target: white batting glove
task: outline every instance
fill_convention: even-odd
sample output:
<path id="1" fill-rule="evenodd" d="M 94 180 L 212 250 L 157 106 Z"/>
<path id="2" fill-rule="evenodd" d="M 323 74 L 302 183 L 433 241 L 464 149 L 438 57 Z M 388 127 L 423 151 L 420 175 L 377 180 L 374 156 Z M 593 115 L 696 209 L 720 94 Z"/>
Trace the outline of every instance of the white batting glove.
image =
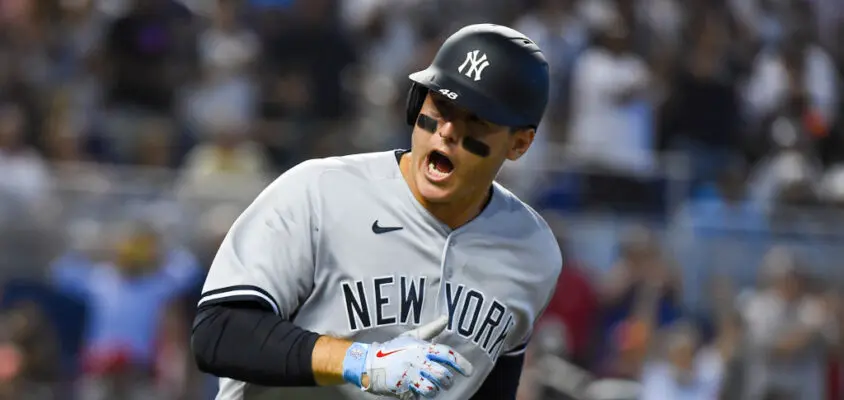
<path id="1" fill-rule="evenodd" d="M 428 342 L 444 330 L 447 323 L 447 317 L 443 317 L 438 320 L 386 342 L 369 344 L 355 343 L 349 348 L 343 363 L 345 380 L 372 394 L 402 398 L 411 398 L 417 395 L 428 398 L 433 398 L 442 390 L 447 390 L 453 384 L 454 376 L 450 368 L 465 376 L 470 376 L 474 368 L 468 360 L 448 346 Z M 369 377 L 368 386 L 363 387 L 361 380 L 364 374 Z"/>

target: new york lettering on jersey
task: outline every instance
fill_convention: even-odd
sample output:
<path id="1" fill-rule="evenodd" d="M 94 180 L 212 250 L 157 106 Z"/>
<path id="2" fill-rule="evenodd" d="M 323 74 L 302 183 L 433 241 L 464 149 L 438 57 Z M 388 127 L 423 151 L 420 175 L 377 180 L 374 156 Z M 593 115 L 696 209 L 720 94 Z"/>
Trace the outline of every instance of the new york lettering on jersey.
<path id="1" fill-rule="evenodd" d="M 428 277 L 397 276 L 387 276 L 355 281 L 353 285 L 348 282 L 342 282 L 342 287 L 349 332 L 354 333 L 360 331 L 380 328 L 398 324 L 409 327 L 421 325 L 421 311 L 426 299 L 425 287 Z M 485 295 L 481 290 L 471 288 L 467 289 L 466 285 L 445 281 L 446 312 L 450 319 L 446 331 L 455 334 L 481 348 L 494 364 L 506 344 L 506 340 L 515 325 L 514 315 L 502 301 Z"/>

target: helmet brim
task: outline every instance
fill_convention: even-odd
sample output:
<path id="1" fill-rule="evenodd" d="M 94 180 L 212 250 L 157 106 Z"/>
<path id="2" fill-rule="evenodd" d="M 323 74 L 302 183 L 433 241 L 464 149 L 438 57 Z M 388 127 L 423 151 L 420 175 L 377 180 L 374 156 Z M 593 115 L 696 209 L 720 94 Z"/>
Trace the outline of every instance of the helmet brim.
<path id="1" fill-rule="evenodd" d="M 497 101 L 486 95 L 476 88 L 471 88 L 461 82 L 467 78 L 460 76 L 455 78 L 433 66 L 426 69 L 410 74 L 409 78 L 418 84 L 434 92 L 441 94 L 451 102 L 485 120 L 498 125 L 510 127 L 524 127 L 531 126 L 530 122 L 518 115 L 514 115 Z M 457 97 L 449 97 L 446 93 L 454 93 Z"/>

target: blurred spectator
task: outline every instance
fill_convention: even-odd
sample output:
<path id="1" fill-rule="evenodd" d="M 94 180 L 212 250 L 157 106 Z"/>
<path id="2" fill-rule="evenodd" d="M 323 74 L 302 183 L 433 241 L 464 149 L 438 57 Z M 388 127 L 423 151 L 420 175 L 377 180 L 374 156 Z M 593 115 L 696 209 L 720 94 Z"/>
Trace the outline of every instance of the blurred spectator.
<path id="1" fill-rule="evenodd" d="M 173 121 L 168 118 L 147 118 L 139 121 L 138 129 L 142 134 L 134 140 L 128 150 L 132 152 L 130 154 L 127 150 L 127 155 L 131 154 L 128 160 L 137 165 L 144 167 L 155 169 L 167 169 L 174 166 L 176 159 L 176 152 L 177 144 L 176 139 L 177 133 Z"/>
<path id="2" fill-rule="evenodd" d="M 693 11 L 683 9 L 683 4 L 674 0 L 639 0 L 641 1 L 626 2 L 628 7 L 633 6 L 634 16 L 639 23 L 639 30 L 646 34 L 645 39 L 650 43 L 644 43 L 649 46 L 650 59 L 658 58 L 666 54 L 676 53 L 680 47 L 684 45 L 682 31 L 689 18 L 689 14 L 695 15 Z"/>
<path id="3" fill-rule="evenodd" d="M 204 125 L 209 134 L 209 140 L 194 147 L 187 156 L 181 174 L 177 189 L 180 196 L 223 199 L 227 197 L 234 200 L 248 198 L 259 192 L 272 178 L 264 149 L 250 139 L 252 127 L 242 120 L 217 114 Z"/>
<path id="4" fill-rule="evenodd" d="M 767 223 L 766 216 L 759 206 L 749 200 L 747 189 L 747 172 L 744 164 L 740 162 L 721 166 L 722 170 L 712 182 L 702 186 L 689 201 L 688 208 L 683 210 L 680 214 L 681 218 L 688 218 L 685 222 L 691 224 L 685 228 L 697 229 L 716 228 L 733 228 L 761 233 L 765 232 Z"/>
<path id="5" fill-rule="evenodd" d="M 338 23 L 337 11 L 331 0 L 313 0 L 293 3 L 296 19 L 285 22 L 281 30 L 266 39 L 265 49 L 267 53 L 264 66 L 266 75 L 263 114 L 266 118 L 284 118 L 299 117 L 335 120 L 351 112 L 351 103 L 344 92 L 342 81 L 346 68 L 357 60 L 357 55 L 344 26 Z"/>
<path id="6" fill-rule="evenodd" d="M 727 271 L 728 266 L 758 264 L 758 259 L 766 249 L 770 234 L 769 215 L 763 207 L 750 199 L 747 184 L 748 173 L 743 162 L 721 165 L 721 171 L 715 182 L 702 184 L 678 211 L 672 222 L 670 241 L 676 255 L 683 260 L 685 290 L 685 300 L 699 307 L 707 302 L 704 285 L 699 284 L 719 274 L 727 274 L 736 279 L 749 279 L 753 272 Z M 712 252 L 713 247 L 720 250 Z"/>
<path id="7" fill-rule="evenodd" d="M 555 294 L 551 299 L 542 317 L 541 325 L 545 323 L 562 323 L 566 341 L 565 345 L 567 359 L 575 364 L 585 368 L 593 367 L 589 364 L 592 358 L 594 350 L 597 344 L 594 334 L 598 325 L 600 314 L 598 294 L 589 271 L 570 256 L 566 256 Z M 569 254 L 564 238 L 560 237 L 559 241 L 561 249 L 564 254 Z"/>
<path id="8" fill-rule="evenodd" d="M 647 98 L 651 78 L 649 69 L 644 60 L 631 51 L 629 28 L 610 7 L 597 32 L 597 41 L 578 58 L 573 71 L 572 94 L 577 100 L 573 104 L 569 134 L 569 142 L 572 153 L 567 157 L 573 157 L 590 171 L 586 185 L 586 203 L 591 204 L 635 204 L 645 202 L 648 196 L 648 189 L 642 181 L 655 168 L 655 160 L 652 148 L 651 106 Z"/>
<path id="9" fill-rule="evenodd" d="M 676 71 L 670 83 L 670 92 L 663 106 L 660 139 L 670 149 L 680 152 L 692 160 L 691 177 L 695 183 L 713 181 L 719 174 L 721 168 L 740 156 L 741 145 L 740 114 L 737 81 L 741 71 L 737 61 L 730 52 L 730 36 L 721 13 L 707 9 L 704 14 L 695 16 L 690 29 L 689 51 L 682 53 Z"/>
<path id="10" fill-rule="evenodd" d="M 129 157 L 125 149 L 141 136 L 139 120 L 150 117 L 167 117 L 173 110 L 176 90 L 181 82 L 189 82 L 192 75 L 192 60 L 195 53 L 193 42 L 191 15 L 184 7 L 172 0 L 132 1 L 133 6 L 127 14 L 117 19 L 108 27 L 105 40 L 105 61 L 108 66 L 105 97 L 108 110 L 103 128 L 110 142 L 122 151 L 118 154 L 120 162 Z"/>
<path id="11" fill-rule="evenodd" d="M 772 249 L 767 255 L 761 270 L 762 288 L 743 295 L 740 307 L 748 331 L 749 341 L 746 351 L 747 363 L 747 383 L 743 397 L 748 400 L 761 399 L 773 393 L 783 394 L 792 399 L 825 399 L 826 333 L 828 326 L 827 311 L 822 301 L 808 291 L 805 285 L 805 277 L 799 270 L 799 262 L 789 250 L 779 247 Z"/>
<path id="12" fill-rule="evenodd" d="M 735 280 L 722 275 L 713 280 L 713 285 L 710 298 L 712 302 L 711 316 L 713 320 L 714 336 L 708 343 L 708 350 L 711 356 L 717 355 L 723 367 L 718 398 L 725 399 L 741 398 L 745 383 L 745 367 L 743 353 L 746 337 L 746 329 L 736 305 L 736 289 Z"/>
<path id="13" fill-rule="evenodd" d="M 108 246 L 113 244 L 103 239 L 106 235 L 106 230 L 102 224 L 93 220 L 87 220 L 79 218 L 68 222 L 65 234 L 67 238 L 63 251 L 52 261 L 49 275 L 53 281 L 64 282 L 71 282 L 79 277 L 87 274 L 90 270 L 91 266 L 111 259 L 114 250 Z"/>
<path id="14" fill-rule="evenodd" d="M 826 203 L 838 210 L 844 211 L 844 164 L 836 164 L 827 169 L 820 183 L 820 195 Z M 844 217 L 844 213 L 840 216 Z"/>
<path id="15" fill-rule="evenodd" d="M 728 0 L 727 3 L 731 12 L 742 26 L 746 27 L 746 29 L 755 41 L 759 42 L 764 49 L 779 44 L 785 35 L 782 17 L 782 5 L 787 2 L 779 1 L 759 0 L 755 1 L 733 0 Z"/>
<path id="16" fill-rule="evenodd" d="M 243 15 L 236 0 L 217 0 L 210 21 L 210 25 L 198 36 L 198 53 L 201 79 L 187 100 L 188 118 L 194 122 L 208 119 L 211 114 L 223 109 L 241 119 L 253 119 L 258 94 L 256 84 L 253 80 L 252 72 L 261 52 L 259 37 L 242 22 Z M 198 125 L 193 129 L 202 129 Z"/>
<path id="17" fill-rule="evenodd" d="M 127 161 L 131 161 L 137 165 L 138 169 L 112 168 L 108 171 L 112 178 L 123 190 L 115 190 L 110 193 L 112 203 L 117 200 L 119 204 L 111 204 L 111 208 L 122 218 L 150 220 L 161 232 L 166 232 L 165 240 L 180 244 L 184 234 L 181 228 L 187 217 L 182 204 L 179 204 L 172 191 L 175 177 L 171 169 L 176 160 L 176 149 L 177 133 L 172 120 L 165 118 L 145 118 L 137 121 L 137 132 L 142 133 L 131 141 L 127 141 L 126 153 Z"/>
<path id="18" fill-rule="evenodd" d="M 0 397 L 20 399 L 48 399 L 57 398 L 59 371 L 58 345 L 53 328 L 33 303 L 22 303 L 4 311 L 0 318 L 0 367 Z"/>
<path id="19" fill-rule="evenodd" d="M 159 353 L 159 340 L 168 307 L 193 285 L 199 270 L 192 255 L 184 250 L 172 249 L 160 241 L 159 234 L 149 227 L 134 224 L 118 243 L 114 260 L 87 266 L 56 264 L 53 271 L 54 282 L 62 290 L 84 299 L 90 311 L 86 325 L 85 352 L 82 362 L 87 380 L 81 388 L 84 398 L 111 398 L 115 396 L 143 396 L 150 393 L 155 361 Z"/>
<path id="20" fill-rule="evenodd" d="M 681 284 L 676 272 L 667 262 L 659 249 L 652 232 L 640 227 L 629 231 L 622 240 L 619 260 L 610 272 L 604 284 L 601 296 L 604 310 L 604 345 L 610 374 L 631 377 L 639 376 L 642 361 L 646 357 L 654 337 L 661 328 L 668 326 L 681 317 Z"/>
<path id="21" fill-rule="evenodd" d="M 799 132 L 814 140 L 826 136 L 835 120 L 839 99 L 838 87 L 839 81 L 837 69 L 828 53 L 814 41 L 806 30 L 802 28 L 791 32 L 786 40 L 775 51 L 759 53 L 755 61 L 745 94 L 751 115 L 765 127 L 772 123 L 780 113 L 795 117 L 801 128 Z"/>
<path id="22" fill-rule="evenodd" d="M 19 0 L 9 0 L 0 5 L 0 30 L 3 34 L 1 40 L 7 52 L 8 65 L 14 78 L 20 79 L 19 88 L 24 88 L 35 91 L 45 90 L 51 82 L 51 66 L 49 52 L 49 30 L 52 2 Z"/>
<path id="23" fill-rule="evenodd" d="M 200 393 L 195 393 L 197 375 L 193 366 L 193 357 L 189 354 L 190 329 L 185 322 L 193 318 L 194 312 L 186 312 L 186 308 L 182 301 L 174 301 L 164 309 L 156 343 L 157 349 L 154 367 L 154 390 L 158 395 L 168 399 L 195 398 L 200 398 Z"/>
<path id="24" fill-rule="evenodd" d="M 91 162 L 87 153 L 85 133 L 82 126 L 75 123 L 69 111 L 64 106 L 61 96 L 55 96 L 51 109 L 43 126 L 41 137 L 45 157 L 51 161 L 65 164 Z"/>
<path id="25" fill-rule="evenodd" d="M 55 213 L 62 214 L 56 218 L 69 225 L 78 218 L 92 218 L 91 209 L 96 208 L 96 212 L 103 212 L 98 206 L 111 201 L 113 194 L 109 192 L 113 188 L 105 171 L 91 159 L 86 150 L 86 135 L 79 131 L 79 127 L 71 123 L 63 116 L 56 116 L 45 123 L 45 132 L 43 136 L 45 154 L 52 163 L 51 173 L 55 183 L 54 193 L 60 193 L 57 197 Z"/>
<path id="26" fill-rule="evenodd" d="M 832 322 L 835 327 L 835 337 L 833 350 L 830 355 L 830 360 L 828 372 L 829 384 L 828 399 L 838 399 L 844 396 L 844 328 L 844 309 L 842 301 L 842 292 L 840 286 L 832 289 L 827 297 L 830 313 L 834 315 Z"/>
<path id="27" fill-rule="evenodd" d="M 702 345 L 700 335 L 696 328 L 685 323 L 679 322 L 667 332 L 658 350 L 658 357 L 645 365 L 643 375 L 643 392 L 640 400 L 681 400 L 690 399 L 709 400 L 718 398 L 724 373 L 724 361 L 717 349 L 709 348 L 700 348 Z"/>
<path id="28" fill-rule="evenodd" d="M 3 172 L 0 176 L 0 193 L 4 200 L 23 204 L 36 205 L 47 200 L 49 193 L 50 177 L 45 163 L 40 154 L 24 142 L 25 138 L 26 124 L 24 112 L 17 104 L 12 103 L 0 105 L 0 168 Z"/>
<path id="29" fill-rule="evenodd" d="M 79 74 L 84 74 L 92 61 L 102 49 L 101 45 L 106 33 L 106 29 L 111 21 L 97 6 L 97 0 L 63 0 L 58 2 L 61 13 L 60 25 L 56 28 L 57 35 L 56 37 L 59 54 L 57 58 L 62 77 L 66 79 L 72 79 Z"/>
<path id="30" fill-rule="evenodd" d="M 767 156 L 758 161 L 751 172 L 750 183 L 749 181 L 751 198 L 760 205 L 768 209 L 774 206 L 778 196 L 785 188 L 797 184 L 815 190 L 821 176 L 823 168 L 806 137 L 802 135 L 803 129 L 792 119 L 782 116 L 776 119 L 771 128 L 772 141 L 774 146 Z"/>
<path id="31" fill-rule="evenodd" d="M 127 14 L 114 21 L 107 31 L 107 55 L 112 68 L 111 75 L 112 79 L 109 83 L 109 103 L 114 106 L 136 108 L 148 112 L 165 113 L 170 112 L 176 83 L 189 75 L 185 74 L 185 57 L 193 54 L 185 52 L 183 33 L 184 28 L 177 25 L 188 25 L 190 14 L 186 9 L 171 0 L 132 1 L 133 7 Z"/>
<path id="32" fill-rule="evenodd" d="M 0 241 L 0 281 L 8 277 L 25 274 L 29 276 L 36 275 L 41 269 L 43 258 L 48 251 L 50 242 L 42 239 L 48 237 L 51 213 L 48 206 L 51 202 L 51 186 L 54 182 L 47 165 L 39 153 L 25 142 L 27 130 L 24 111 L 17 103 L 0 103 L 0 172 Z M 38 264 L 39 268 L 31 267 Z"/>
<path id="33" fill-rule="evenodd" d="M 101 108 L 104 104 L 106 94 L 103 80 L 106 76 L 108 63 L 106 62 L 107 50 L 104 45 L 105 36 L 112 18 L 101 10 L 96 0 L 68 0 L 60 2 L 61 17 L 57 23 L 57 34 L 55 39 L 56 65 L 59 77 L 57 87 L 50 93 L 49 118 L 54 124 L 58 118 L 77 134 L 80 147 L 79 151 L 90 153 L 90 161 L 104 161 L 108 159 L 110 149 L 104 148 L 100 123 L 104 114 Z"/>

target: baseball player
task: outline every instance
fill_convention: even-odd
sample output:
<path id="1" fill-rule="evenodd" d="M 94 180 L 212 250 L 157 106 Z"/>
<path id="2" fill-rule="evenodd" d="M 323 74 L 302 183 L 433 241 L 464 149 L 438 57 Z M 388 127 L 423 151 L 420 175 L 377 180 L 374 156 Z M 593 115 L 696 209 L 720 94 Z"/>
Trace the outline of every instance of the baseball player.
<path id="1" fill-rule="evenodd" d="M 380 397 L 458 399 L 515 399 L 524 353 L 534 323 L 551 297 L 561 266 L 561 254 L 554 236 L 541 216 L 493 180 L 506 160 L 517 160 L 529 149 L 547 103 L 549 88 L 548 65 L 539 47 L 523 34 L 504 26 L 483 24 L 464 27 L 446 40 L 428 69 L 411 74 L 406 121 L 413 126 L 411 149 L 310 160 L 291 168 L 265 189 L 233 224 L 211 265 L 194 324 L 191 345 L 200 370 L 221 377 L 217 399 L 371 399 Z"/>

